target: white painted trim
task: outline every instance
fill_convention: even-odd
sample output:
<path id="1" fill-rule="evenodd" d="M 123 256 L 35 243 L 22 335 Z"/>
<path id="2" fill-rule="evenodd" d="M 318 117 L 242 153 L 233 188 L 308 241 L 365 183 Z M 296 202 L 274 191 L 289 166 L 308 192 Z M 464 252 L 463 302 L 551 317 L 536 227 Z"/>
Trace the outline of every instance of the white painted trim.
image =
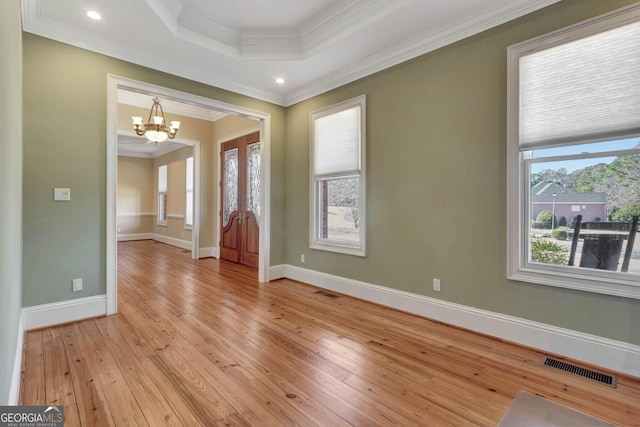
<path id="1" fill-rule="evenodd" d="M 22 311 L 20 312 L 18 326 L 17 343 L 12 374 L 7 405 L 12 406 L 16 406 L 19 402 L 19 398 L 23 356 L 24 336 L 25 331 L 24 326 L 24 316 Z"/>
<path id="2" fill-rule="evenodd" d="M 173 246 L 188 250 L 192 250 L 192 241 L 183 240 L 159 234 L 153 234 L 153 239 L 159 242 L 167 244 Z"/>
<path id="3" fill-rule="evenodd" d="M 117 240 L 120 242 L 121 241 L 126 241 L 145 240 L 149 240 L 154 239 L 154 234 L 152 233 L 133 233 L 131 234 L 118 234 Z"/>
<path id="4" fill-rule="evenodd" d="M 153 217 L 157 216 L 157 213 L 117 213 L 117 217 Z"/>
<path id="5" fill-rule="evenodd" d="M 205 248 L 200 248 L 200 258 L 212 257 L 215 258 L 219 259 L 219 247 L 207 247 Z"/>
<path id="6" fill-rule="evenodd" d="M 106 280 L 107 314 L 117 314 L 117 234 L 116 217 L 117 183 L 117 151 L 118 89 L 126 90 L 180 102 L 229 114 L 255 119 L 259 121 L 262 145 L 261 154 L 261 180 L 263 187 L 263 197 L 261 197 L 261 208 L 259 246 L 259 281 L 268 282 L 268 267 L 270 263 L 270 184 L 271 118 L 270 114 L 208 98 L 123 77 L 107 74 L 107 80 L 106 163 L 107 194 L 106 199 Z M 194 213 L 194 222 L 199 222 L 199 207 Z M 196 161 L 196 173 L 199 177 L 199 161 Z M 197 236 L 200 229 L 194 231 Z M 196 240 L 195 249 L 199 246 Z"/>
<path id="7" fill-rule="evenodd" d="M 285 277 L 372 302 L 491 336 L 585 362 L 640 378 L 640 346 L 516 317 L 475 308 L 381 286 L 290 265 L 284 265 Z M 271 268 L 277 271 L 283 266 L 275 266 Z"/>
<path id="8" fill-rule="evenodd" d="M 178 214 L 167 214 L 167 219 L 180 220 L 184 220 L 184 215 Z"/>
<path id="9" fill-rule="evenodd" d="M 58 302 L 27 307 L 23 307 L 22 311 L 24 318 L 24 327 L 25 331 L 41 328 L 97 317 L 104 316 L 107 314 L 106 300 L 107 301 L 106 295 L 98 295 L 90 297 L 80 298 Z"/>
<path id="10" fill-rule="evenodd" d="M 272 266 L 271 265 L 269 274 L 270 280 L 274 280 L 281 279 L 286 277 L 285 273 L 287 265 L 282 264 L 280 265 Z"/>
<path id="11" fill-rule="evenodd" d="M 118 155 L 118 87 L 121 81 L 108 74 L 107 82 L 106 140 L 106 255 L 106 315 L 117 313 L 117 195 Z"/>

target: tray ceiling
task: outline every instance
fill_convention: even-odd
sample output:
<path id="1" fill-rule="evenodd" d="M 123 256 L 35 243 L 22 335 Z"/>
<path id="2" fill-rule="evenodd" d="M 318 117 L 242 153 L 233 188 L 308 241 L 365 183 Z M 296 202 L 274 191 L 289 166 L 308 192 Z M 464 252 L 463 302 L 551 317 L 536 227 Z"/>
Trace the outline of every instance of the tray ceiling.
<path id="1" fill-rule="evenodd" d="M 281 105 L 290 105 L 542 8 L 561 0 L 256 0 L 22 0 L 23 29 L 28 32 L 183 77 Z M 85 13 L 94 9 L 103 16 L 99 21 L 90 20 Z M 276 78 L 284 78 L 284 84 L 276 84 Z"/>

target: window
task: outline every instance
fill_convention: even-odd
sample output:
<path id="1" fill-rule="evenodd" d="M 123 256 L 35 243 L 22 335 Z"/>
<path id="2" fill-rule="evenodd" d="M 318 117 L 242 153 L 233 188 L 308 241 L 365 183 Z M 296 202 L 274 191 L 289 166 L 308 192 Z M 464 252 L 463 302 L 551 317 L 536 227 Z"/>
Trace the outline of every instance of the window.
<path id="1" fill-rule="evenodd" d="M 185 217 L 185 228 L 191 229 L 193 226 L 193 205 L 194 201 L 193 196 L 194 181 L 193 162 L 193 156 L 189 156 L 191 157 L 186 158 L 186 194 Z"/>
<path id="2" fill-rule="evenodd" d="M 634 5 L 508 48 L 508 146 L 507 150 L 508 232 L 508 277 L 517 280 L 640 299 L 640 239 L 634 241 L 637 231 L 580 231 L 574 240 L 574 227 L 578 219 L 596 228 L 612 229 L 622 222 L 630 229 L 633 216 L 640 213 L 640 91 L 638 80 L 640 73 L 640 5 Z"/>
<path id="3" fill-rule="evenodd" d="M 162 165 L 158 167 L 158 210 L 157 223 L 163 225 L 167 225 L 167 165 Z"/>
<path id="4" fill-rule="evenodd" d="M 310 117 L 311 164 L 310 217 L 310 248 L 318 249 L 354 255 L 365 256 L 365 164 L 365 97 L 364 95 L 312 113 Z"/>

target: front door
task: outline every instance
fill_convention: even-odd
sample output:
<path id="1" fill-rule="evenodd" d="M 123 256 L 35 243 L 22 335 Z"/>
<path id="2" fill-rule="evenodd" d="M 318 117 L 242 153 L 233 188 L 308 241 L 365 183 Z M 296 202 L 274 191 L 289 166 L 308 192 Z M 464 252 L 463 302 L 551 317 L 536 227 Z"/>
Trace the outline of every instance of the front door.
<path id="1" fill-rule="evenodd" d="M 261 185 L 260 180 L 260 152 L 259 131 L 248 135 L 240 137 L 222 144 L 221 157 L 221 195 L 222 199 L 220 217 L 221 230 L 220 255 L 222 259 L 258 268 L 259 252 L 259 238 L 260 198 Z"/>

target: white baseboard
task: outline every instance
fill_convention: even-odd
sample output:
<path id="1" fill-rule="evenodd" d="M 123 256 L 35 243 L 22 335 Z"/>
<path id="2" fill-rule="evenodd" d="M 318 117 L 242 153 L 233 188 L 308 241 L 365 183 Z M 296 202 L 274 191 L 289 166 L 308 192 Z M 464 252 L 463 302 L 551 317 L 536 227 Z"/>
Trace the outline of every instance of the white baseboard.
<path id="1" fill-rule="evenodd" d="M 15 356 L 11 380 L 7 405 L 12 406 L 18 406 L 20 389 L 22 366 L 22 362 L 25 330 L 24 325 L 24 317 L 22 311 L 19 316 L 16 353 Z"/>
<path id="2" fill-rule="evenodd" d="M 132 234 L 118 234 L 117 240 L 120 241 L 146 240 L 149 240 L 154 238 L 154 234 L 152 233 L 134 233 Z"/>
<path id="3" fill-rule="evenodd" d="M 207 247 L 205 248 L 200 248 L 199 252 L 199 256 L 200 258 L 213 257 L 219 259 L 219 248 L 217 247 Z"/>
<path id="4" fill-rule="evenodd" d="M 106 316 L 106 295 L 95 296 L 75 299 L 53 303 L 45 304 L 23 308 L 22 311 L 24 318 L 24 330 L 29 330 L 47 327 L 95 317 Z"/>
<path id="5" fill-rule="evenodd" d="M 154 233 L 152 238 L 160 242 L 188 250 L 192 250 L 192 242 L 175 238 L 160 234 Z"/>
<path id="6" fill-rule="evenodd" d="M 275 280 L 279 279 L 284 278 L 286 277 L 285 272 L 287 266 L 283 264 L 279 265 L 269 267 L 269 280 Z"/>
<path id="7" fill-rule="evenodd" d="M 278 277 L 280 271 L 284 270 L 284 277 L 296 280 L 414 314 L 551 353 L 564 356 L 640 378 L 640 346 L 520 318 L 462 305 L 350 279 L 289 265 L 271 267 L 274 277 Z"/>

